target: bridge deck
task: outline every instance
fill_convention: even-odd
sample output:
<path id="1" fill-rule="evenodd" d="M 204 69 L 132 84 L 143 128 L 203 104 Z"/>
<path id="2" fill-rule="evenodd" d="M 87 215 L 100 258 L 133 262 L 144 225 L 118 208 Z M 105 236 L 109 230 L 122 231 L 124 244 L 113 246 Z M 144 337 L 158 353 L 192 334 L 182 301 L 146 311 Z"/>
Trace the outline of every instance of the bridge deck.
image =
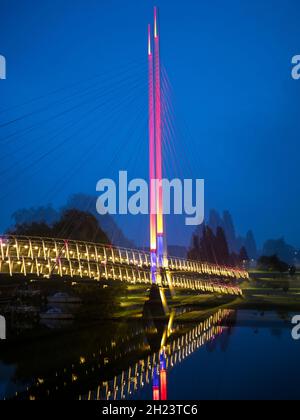
<path id="1" fill-rule="evenodd" d="M 133 283 L 151 284 L 150 271 L 150 254 L 145 251 L 113 247 L 113 246 L 84 242 L 51 238 L 6 236 L 0 238 L 0 273 L 5 273 L 11 276 L 15 274 L 34 275 L 48 278 L 52 275 L 87 278 L 98 280 L 118 280 Z M 248 271 L 173 257 L 168 257 L 168 263 L 173 287 L 177 287 L 214 292 L 240 294 L 239 289 L 232 285 L 222 284 L 216 279 L 226 279 L 227 283 L 235 280 L 248 278 Z"/>

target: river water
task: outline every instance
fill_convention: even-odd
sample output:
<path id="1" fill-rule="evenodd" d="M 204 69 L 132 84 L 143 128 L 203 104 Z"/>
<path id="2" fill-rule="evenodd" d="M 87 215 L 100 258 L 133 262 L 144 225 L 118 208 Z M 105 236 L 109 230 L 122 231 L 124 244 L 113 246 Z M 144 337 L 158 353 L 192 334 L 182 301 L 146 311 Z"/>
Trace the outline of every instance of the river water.
<path id="1" fill-rule="evenodd" d="M 222 399 L 300 399 L 300 365 L 299 360 L 300 342 L 292 338 L 292 313 L 218 310 L 198 322 L 183 323 L 175 320 L 164 323 L 138 321 L 127 323 L 105 323 L 86 326 L 82 325 L 66 332 L 62 326 L 48 324 L 47 329 L 55 330 L 50 334 L 44 328 L 40 337 L 28 333 L 16 339 L 15 343 L 0 341 L 0 398 L 33 399 L 148 399 L 193 400 Z"/>

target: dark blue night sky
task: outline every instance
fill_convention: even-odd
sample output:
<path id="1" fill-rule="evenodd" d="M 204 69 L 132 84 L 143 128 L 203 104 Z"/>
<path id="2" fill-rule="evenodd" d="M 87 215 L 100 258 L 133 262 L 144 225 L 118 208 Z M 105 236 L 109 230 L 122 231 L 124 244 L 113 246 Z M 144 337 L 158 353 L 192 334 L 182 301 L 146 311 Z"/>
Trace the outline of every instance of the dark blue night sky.
<path id="1" fill-rule="evenodd" d="M 147 23 L 152 19 L 152 5 L 160 6 L 161 43 L 162 60 L 171 85 L 169 93 L 173 105 L 172 118 L 176 135 L 173 139 L 175 153 L 168 159 L 167 168 L 171 176 L 204 178 L 206 183 L 206 208 L 229 209 L 241 235 L 252 227 L 260 245 L 266 239 L 284 236 L 288 242 L 300 248 L 300 186 L 299 182 L 300 82 L 291 78 L 291 58 L 300 52 L 300 0 L 187 0 L 87 0 L 0 0 L 0 53 L 7 58 L 7 81 L 0 81 L 1 208 L 0 231 L 11 224 L 10 215 L 18 208 L 51 203 L 55 206 L 63 205 L 70 194 L 78 192 L 95 193 L 96 182 L 103 177 L 116 177 L 119 170 L 127 169 L 130 177 L 147 177 L 147 60 L 146 41 Z M 128 236 L 144 242 L 148 232 L 144 225 L 145 219 L 117 218 L 117 221 Z M 187 243 L 191 231 L 186 231 L 182 222 L 175 227 L 169 223 L 168 232 L 170 242 Z M 14 120 L 10 125 L 1 125 Z"/>

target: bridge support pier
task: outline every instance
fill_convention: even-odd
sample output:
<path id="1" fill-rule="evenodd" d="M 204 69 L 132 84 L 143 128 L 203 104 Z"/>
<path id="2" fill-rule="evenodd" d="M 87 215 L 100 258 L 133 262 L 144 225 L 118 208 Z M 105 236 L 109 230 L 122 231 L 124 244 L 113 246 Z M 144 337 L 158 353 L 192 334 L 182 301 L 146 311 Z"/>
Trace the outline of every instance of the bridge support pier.
<path id="1" fill-rule="evenodd" d="M 144 316 L 154 319 L 157 318 L 163 319 L 168 318 L 169 310 L 166 297 L 164 288 L 161 286 L 156 285 L 158 284 L 152 284 L 150 291 L 149 300 L 145 303 L 144 310 Z"/>

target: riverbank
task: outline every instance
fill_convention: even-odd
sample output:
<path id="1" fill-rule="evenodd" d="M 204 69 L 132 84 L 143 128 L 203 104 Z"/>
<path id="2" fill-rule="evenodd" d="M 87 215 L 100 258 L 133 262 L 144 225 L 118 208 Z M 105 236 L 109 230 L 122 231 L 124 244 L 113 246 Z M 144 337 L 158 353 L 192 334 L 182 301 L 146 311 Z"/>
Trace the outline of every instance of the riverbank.
<path id="1" fill-rule="evenodd" d="M 189 337 L 194 344 L 192 336 L 186 335 L 191 331 L 202 331 L 202 340 L 206 339 L 210 336 L 207 332 L 207 327 L 214 339 L 206 344 L 210 353 L 215 347 L 217 333 L 224 331 L 223 337 L 220 341 L 220 346 L 226 346 L 233 330 L 240 331 L 243 326 L 256 337 L 258 327 L 274 334 L 290 334 L 292 313 L 300 313 L 300 291 L 298 278 L 275 278 L 262 277 L 242 283 L 243 297 L 221 296 L 177 289 L 173 299 L 167 294 L 170 311 L 174 314 L 173 322 L 166 318 L 153 317 L 152 319 L 144 316 L 144 308 L 149 296 L 150 290 L 147 286 L 122 284 L 115 282 L 80 282 L 57 279 L 36 280 L 18 285 L 6 284 L 0 288 L 13 296 L 19 291 L 39 292 L 35 302 L 29 300 L 26 304 L 34 304 L 42 310 L 48 306 L 47 297 L 59 292 L 81 299 L 72 321 L 50 321 L 45 324 L 38 319 L 26 319 L 22 316 L 17 318 L 8 316 L 8 339 L 1 344 L 0 362 L 13 370 L 14 385 L 9 378 L 11 390 L 5 394 L 10 398 L 16 393 L 16 398 L 29 398 L 23 384 L 28 384 L 30 395 L 40 399 L 64 395 L 68 398 L 78 398 L 78 395 L 88 395 L 89 390 L 98 388 L 99 384 L 104 389 L 124 372 L 133 372 L 128 382 L 133 384 L 136 366 L 142 366 L 141 362 L 159 351 L 163 337 L 170 324 L 171 338 L 174 342 L 181 337 Z M 223 313 L 224 317 L 213 321 L 217 315 Z M 23 391 L 19 396 L 16 391 Z"/>
<path id="2" fill-rule="evenodd" d="M 150 288 L 145 285 L 132 285 L 114 281 L 97 282 L 89 280 L 60 279 L 62 278 L 24 280 L 24 278 L 1 278 L 0 279 L 0 313 L 7 316 L 9 325 L 8 334 L 27 337 L 31 335 L 31 331 L 37 329 L 44 334 L 51 330 L 51 321 L 42 327 L 37 316 L 31 319 L 30 317 L 11 315 L 11 308 L 17 305 L 30 306 L 36 308 L 35 313 L 39 314 L 51 306 L 48 301 L 56 293 L 64 293 L 79 299 L 81 305 L 74 305 L 73 321 L 68 323 L 52 323 L 52 330 L 68 328 L 83 324 L 109 320 L 114 321 L 132 321 L 142 318 L 145 303 L 149 298 Z M 200 320 L 209 313 L 219 308 L 285 311 L 300 312 L 300 277 L 268 273 L 254 273 L 249 281 L 244 281 L 241 285 L 243 292 L 243 297 L 221 296 L 210 294 L 201 294 L 197 292 L 178 289 L 172 299 L 168 296 L 168 303 L 170 310 L 176 310 L 182 322 L 188 322 Z M 39 297 L 23 297 L 24 293 L 37 292 Z"/>

